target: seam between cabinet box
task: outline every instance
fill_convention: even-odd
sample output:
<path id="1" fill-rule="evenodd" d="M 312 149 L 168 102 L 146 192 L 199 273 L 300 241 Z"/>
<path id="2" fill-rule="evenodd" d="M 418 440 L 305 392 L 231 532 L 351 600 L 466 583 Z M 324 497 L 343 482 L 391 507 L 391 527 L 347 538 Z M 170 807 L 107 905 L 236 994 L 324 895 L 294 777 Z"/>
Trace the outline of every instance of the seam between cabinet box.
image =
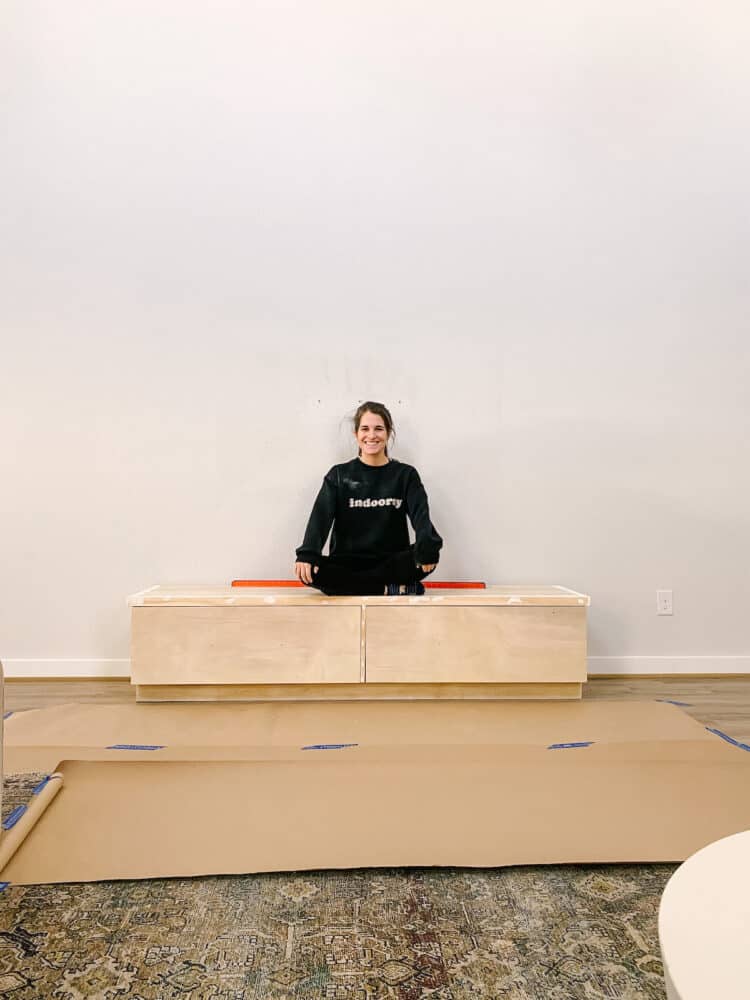
<path id="1" fill-rule="evenodd" d="M 365 602 L 362 602 L 361 607 L 360 645 L 360 683 L 366 683 L 366 612 L 367 606 Z"/>

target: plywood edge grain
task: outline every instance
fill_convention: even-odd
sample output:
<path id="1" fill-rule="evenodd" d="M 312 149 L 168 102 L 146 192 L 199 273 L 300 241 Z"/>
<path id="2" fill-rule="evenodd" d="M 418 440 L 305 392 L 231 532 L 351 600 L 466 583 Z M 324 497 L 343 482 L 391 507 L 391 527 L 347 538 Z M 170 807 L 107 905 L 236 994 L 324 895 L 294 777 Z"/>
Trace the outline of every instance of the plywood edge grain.
<path id="1" fill-rule="evenodd" d="M 290 606 L 393 605 L 424 605 L 428 606 L 453 605 L 504 605 L 510 607 L 539 606 L 571 606 L 586 607 L 590 605 L 590 598 L 573 590 L 555 585 L 551 586 L 492 585 L 482 590 L 445 589 L 428 591 L 422 596 L 397 595 L 339 596 L 332 597 L 310 588 L 244 588 L 173 585 L 157 585 L 143 590 L 127 598 L 129 607 L 198 606 Z"/>

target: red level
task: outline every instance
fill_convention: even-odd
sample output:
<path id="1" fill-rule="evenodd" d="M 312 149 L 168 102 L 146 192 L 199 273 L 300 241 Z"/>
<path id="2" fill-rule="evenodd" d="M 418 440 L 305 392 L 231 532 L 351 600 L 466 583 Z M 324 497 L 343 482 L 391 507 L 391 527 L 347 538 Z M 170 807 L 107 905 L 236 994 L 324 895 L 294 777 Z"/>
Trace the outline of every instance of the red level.
<path id="1" fill-rule="evenodd" d="M 231 586 L 236 587 L 301 587 L 305 585 L 296 580 L 233 580 Z M 432 589 L 485 589 L 487 585 L 483 582 L 475 581 L 424 581 L 424 587 Z"/>

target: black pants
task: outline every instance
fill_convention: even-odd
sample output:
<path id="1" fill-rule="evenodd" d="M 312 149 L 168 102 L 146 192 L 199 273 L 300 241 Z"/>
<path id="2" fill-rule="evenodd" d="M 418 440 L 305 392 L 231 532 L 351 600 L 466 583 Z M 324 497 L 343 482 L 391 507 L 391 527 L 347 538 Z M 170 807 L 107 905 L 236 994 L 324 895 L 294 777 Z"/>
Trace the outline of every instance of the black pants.
<path id="1" fill-rule="evenodd" d="M 313 587 L 328 595 L 383 595 L 386 584 L 405 584 L 423 580 L 427 575 L 416 562 L 413 546 L 408 549 L 390 555 L 379 561 L 344 555 L 322 556 L 313 565 Z M 319 572 L 314 572 L 316 564 Z"/>

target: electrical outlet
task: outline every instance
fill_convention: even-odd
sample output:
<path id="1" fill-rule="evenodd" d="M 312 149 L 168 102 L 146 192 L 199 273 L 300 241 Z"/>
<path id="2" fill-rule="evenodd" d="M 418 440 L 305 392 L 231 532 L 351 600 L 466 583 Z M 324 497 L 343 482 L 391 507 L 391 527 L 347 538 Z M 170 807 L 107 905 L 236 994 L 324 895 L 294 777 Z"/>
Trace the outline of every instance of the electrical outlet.
<path id="1" fill-rule="evenodd" d="M 657 615 L 673 615 L 673 607 L 672 590 L 657 590 L 656 594 L 657 600 Z"/>

